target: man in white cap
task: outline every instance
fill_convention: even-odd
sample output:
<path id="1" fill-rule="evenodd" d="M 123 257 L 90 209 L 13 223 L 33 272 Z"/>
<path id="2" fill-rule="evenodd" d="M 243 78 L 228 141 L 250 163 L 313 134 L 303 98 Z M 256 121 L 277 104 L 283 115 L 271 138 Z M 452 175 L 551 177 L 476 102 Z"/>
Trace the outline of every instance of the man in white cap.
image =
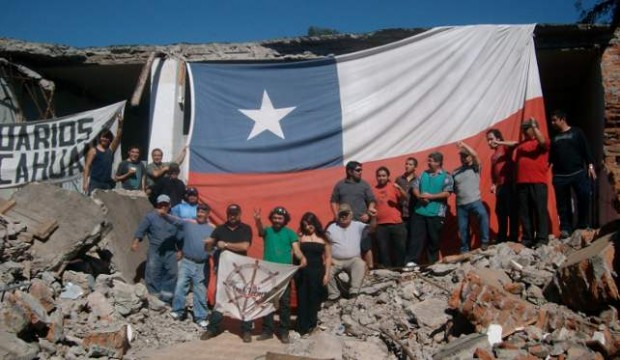
<path id="1" fill-rule="evenodd" d="M 145 235 L 148 235 L 149 246 L 146 263 L 145 274 L 146 287 L 150 293 L 157 296 L 163 301 L 170 303 L 173 297 L 175 288 L 178 269 L 177 268 L 177 228 L 167 214 L 170 208 L 170 198 L 166 195 L 160 195 L 156 201 L 156 208 L 152 211 L 146 214 L 134 234 L 134 240 L 131 246 L 131 251 L 137 251 Z"/>
<path id="2" fill-rule="evenodd" d="M 328 303 L 336 300 L 341 296 L 337 282 L 337 274 L 343 271 L 348 272 L 350 279 L 350 285 L 349 296 L 353 297 L 358 296 L 366 270 L 370 267 L 362 258 L 361 253 L 361 245 L 365 228 L 369 227 L 369 232 L 374 232 L 376 225 L 376 211 L 374 208 L 367 211 L 370 218 L 370 223 L 366 224 L 362 222 L 353 220 L 354 212 L 352 208 L 349 204 L 344 203 L 339 205 L 337 213 L 337 221 L 328 226 L 326 232 L 332 242 L 332 264 L 330 276 L 330 280 L 328 284 Z"/>

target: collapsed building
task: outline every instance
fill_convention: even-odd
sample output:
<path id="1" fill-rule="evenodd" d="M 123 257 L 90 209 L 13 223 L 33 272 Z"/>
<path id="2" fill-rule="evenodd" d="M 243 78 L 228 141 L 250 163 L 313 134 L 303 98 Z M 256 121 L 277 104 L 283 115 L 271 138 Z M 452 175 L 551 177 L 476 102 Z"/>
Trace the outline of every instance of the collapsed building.
<path id="1" fill-rule="evenodd" d="M 448 257 L 425 272 L 405 274 L 384 270 L 374 271 L 365 280 L 360 298 L 342 301 L 320 312 L 321 332 L 295 342 L 287 350 L 290 356 L 357 359 L 366 358 L 611 358 L 618 356 L 620 341 L 617 308 L 619 297 L 616 281 L 619 261 L 614 252 L 620 196 L 618 84 L 618 33 L 604 26 L 546 26 L 536 26 L 536 50 L 546 108 L 563 107 L 571 113 L 573 124 L 583 128 L 601 166 L 598 187 L 596 217 L 600 225 L 611 224 L 599 232 L 576 232 L 567 244 L 556 241 L 534 250 L 510 243 L 456 257 Z M 2 245 L 2 345 L 5 357 L 38 358 L 140 357 L 147 348 L 162 348 L 196 339 L 199 330 L 190 323 L 176 324 L 166 317 L 165 306 L 138 284 L 140 263 L 123 245 L 129 239 L 140 215 L 150 209 L 147 200 L 133 194 L 98 193 L 91 199 L 46 185 L 31 184 L 3 203 L 0 213 L 5 230 Z M 415 30 L 388 30 L 366 35 L 344 35 L 271 41 L 253 44 L 228 44 L 152 46 L 124 46 L 105 48 L 81 49 L 0 39 L 2 79 L 28 78 L 29 83 L 12 90 L 20 102 L 13 114 L 16 121 L 62 116 L 132 98 L 126 116 L 124 144 L 137 143 L 148 149 L 152 100 L 145 89 L 156 74 L 150 73 L 151 65 L 166 57 L 186 61 L 291 61 L 348 53 L 396 41 L 424 31 Z M 189 126 L 188 98 L 176 115 L 183 119 L 185 134 Z M 81 215 L 75 218 L 70 211 L 80 208 Z M 35 98 L 34 85 L 41 87 Z M 180 97 L 190 93 L 183 88 Z"/>

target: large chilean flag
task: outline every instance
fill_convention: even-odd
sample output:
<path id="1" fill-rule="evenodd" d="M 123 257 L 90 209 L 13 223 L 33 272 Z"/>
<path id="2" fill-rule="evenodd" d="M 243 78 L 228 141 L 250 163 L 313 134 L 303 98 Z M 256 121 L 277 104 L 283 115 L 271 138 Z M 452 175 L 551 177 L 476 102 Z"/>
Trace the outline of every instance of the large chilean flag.
<path id="1" fill-rule="evenodd" d="M 542 130 L 546 133 L 545 114 L 533 39 L 534 25 L 512 26 L 485 25 L 436 28 L 398 42 L 352 54 L 309 61 L 280 63 L 206 64 L 194 63 L 189 65 L 193 100 L 193 118 L 190 136 L 190 184 L 199 188 L 202 199 L 213 207 L 216 218 L 222 221 L 227 203 L 239 203 L 244 210 L 244 221 L 253 224 L 252 208 L 261 208 L 266 215 L 276 205 L 285 206 L 292 214 L 291 228 L 297 229 L 299 219 L 305 211 L 314 211 L 325 223 L 331 220 L 329 201 L 333 185 L 344 176 L 344 164 L 351 159 L 364 163 L 364 178 L 374 185 L 374 169 L 383 165 L 391 169 L 393 178 L 401 173 L 407 156 L 415 156 L 420 162 L 418 173 L 426 169 L 426 155 L 433 151 L 442 151 L 445 157 L 444 168 L 451 171 L 460 164 L 455 142 L 465 141 L 479 151 L 483 164 L 482 184 L 483 199 L 493 210 L 494 199 L 490 192 L 489 160 L 491 153 L 485 141 L 485 131 L 491 128 L 499 128 L 507 139 L 518 140 L 520 122 L 532 116 L 540 120 Z M 448 226 L 442 250 L 444 255 L 459 247 L 455 228 Z M 260 257 L 263 243 L 255 240 L 249 254 Z"/>

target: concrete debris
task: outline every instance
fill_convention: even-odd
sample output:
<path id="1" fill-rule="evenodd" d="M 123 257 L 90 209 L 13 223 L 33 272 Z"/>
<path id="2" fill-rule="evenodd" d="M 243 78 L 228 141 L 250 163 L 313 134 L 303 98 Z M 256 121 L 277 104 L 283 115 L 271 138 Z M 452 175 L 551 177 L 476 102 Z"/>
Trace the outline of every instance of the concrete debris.
<path id="1" fill-rule="evenodd" d="M 557 290 L 561 298 L 562 303 L 575 310 L 589 312 L 600 310 L 610 303 L 620 300 L 620 294 L 617 287 L 614 266 L 615 248 L 610 239 L 616 234 L 610 234 L 595 241 L 589 246 L 572 253 L 558 270 L 553 279 L 553 285 Z"/>
<path id="2" fill-rule="evenodd" d="M 614 358 L 620 356 L 620 325 L 618 314 L 617 260 L 614 245 L 618 235 L 614 233 L 597 239 L 595 233 L 581 231 L 566 240 L 551 239 L 549 244 L 531 249 L 514 242 L 493 245 L 487 250 L 452 256 L 419 272 L 401 272 L 384 269 L 374 270 L 366 275 L 358 296 L 326 305 L 320 310 L 318 328 L 307 337 L 291 332 L 292 343 L 287 348 L 288 355 L 313 358 L 356 359 L 582 359 Z M 0 254 L 0 288 L 3 292 L 0 304 L 0 358 L 47 359 L 140 358 L 142 353 L 197 339 L 203 330 L 189 318 L 178 322 L 169 316 L 170 306 L 149 294 L 140 280 L 144 255 L 127 251 L 132 234 L 143 214 L 151 208 L 146 198 L 120 192 L 97 192 L 89 198 L 46 185 L 30 184 L 13 196 L 14 206 L 27 207 L 40 218 L 52 218 L 59 225 L 45 241 L 29 234 L 29 227 L 12 226 L 11 242 L 3 241 Z M 79 208 L 79 213 L 65 210 Z"/>

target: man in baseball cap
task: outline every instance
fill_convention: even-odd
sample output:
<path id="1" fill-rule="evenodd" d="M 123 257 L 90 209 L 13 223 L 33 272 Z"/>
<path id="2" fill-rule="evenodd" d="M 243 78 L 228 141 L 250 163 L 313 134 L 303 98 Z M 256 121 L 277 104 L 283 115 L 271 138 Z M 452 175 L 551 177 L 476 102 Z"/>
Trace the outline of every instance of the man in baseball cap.
<path id="1" fill-rule="evenodd" d="M 146 234 L 148 237 L 149 244 L 146 262 L 145 277 L 146 286 L 149 292 L 158 297 L 163 301 L 171 303 L 176 284 L 177 272 L 176 246 L 177 240 L 177 228 L 174 224 L 167 220 L 168 212 L 170 208 L 170 197 L 167 195 L 159 195 L 156 200 L 156 208 L 152 211 L 146 214 L 142 221 L 139 225 L 134 234 L 134 240 L 131 246 L 131 250 L 135 252 L 139 250 L 140 244 Z"/>

